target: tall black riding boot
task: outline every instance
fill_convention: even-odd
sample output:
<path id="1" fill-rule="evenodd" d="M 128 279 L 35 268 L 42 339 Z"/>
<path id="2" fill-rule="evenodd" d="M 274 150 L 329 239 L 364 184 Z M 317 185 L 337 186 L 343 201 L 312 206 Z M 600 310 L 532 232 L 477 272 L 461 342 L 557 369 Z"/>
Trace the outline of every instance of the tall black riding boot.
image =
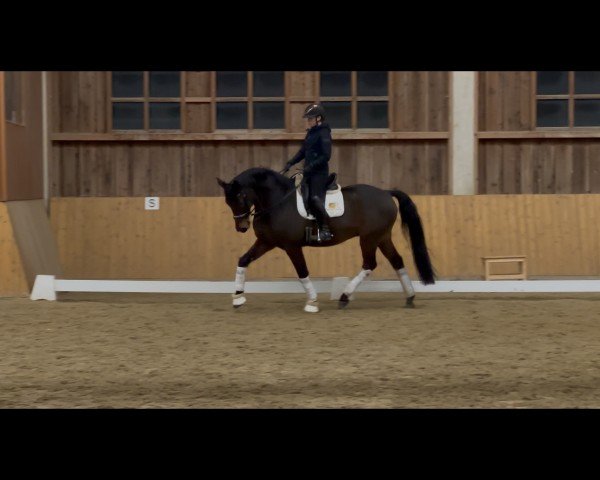
<path id="1" fill-rule="evenodd" d="M 319 243 L 329 241 L 333 238 L 333 236 L 329 228 L 328 221 L 329 217 L 326 211 L 322 201 L 317 196 L 311 197 L 311 209 L 314 213 L 313 214 L 315 217 L 318 225 L 318 229 L 317 240 Z"/>

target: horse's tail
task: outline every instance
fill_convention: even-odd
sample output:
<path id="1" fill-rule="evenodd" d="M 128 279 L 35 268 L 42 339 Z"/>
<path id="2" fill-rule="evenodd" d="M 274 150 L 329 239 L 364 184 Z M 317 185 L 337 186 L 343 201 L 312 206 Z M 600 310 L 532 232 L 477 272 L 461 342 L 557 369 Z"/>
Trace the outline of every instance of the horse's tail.
<path id="1" fill-rule="evenodd" d="M 425 239 L 422 223 L 415 204 L 407 194 L 398 190 L 388 190 L 389 193 L 399 201 L 399 209 L 404 231 L 408 230 L 410 238 L 414 261 L 416 266 L 422 283 L 426 285 L 435 283 L 435 274 L 430 259 Z"/>

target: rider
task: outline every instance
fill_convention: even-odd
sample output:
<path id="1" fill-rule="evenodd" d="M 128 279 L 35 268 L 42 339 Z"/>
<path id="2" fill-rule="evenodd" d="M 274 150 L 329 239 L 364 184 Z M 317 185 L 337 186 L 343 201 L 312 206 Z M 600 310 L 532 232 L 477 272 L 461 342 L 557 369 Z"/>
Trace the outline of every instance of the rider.
<path id="1" fill-rule="evenodd" d="M 324 206 L 329 172 L 328 162 L 331 156 L 332 141 L 331 134 L 331 129 L 325 121 L 325 110 L 320 104 L 312 104 L 306 108 L 303 116 L 307 121 L 307 133 L 301 148 L 295 156 L 285 164 L 285 173 L 295 164 L 305 159 L 303 176 L 308 188 L 308 201 L 310 210 L 314 213 L 319 228 L 317 237 L 319 242 L 332 240 L 333 236 L 329 228 L 329 217 Z"/>

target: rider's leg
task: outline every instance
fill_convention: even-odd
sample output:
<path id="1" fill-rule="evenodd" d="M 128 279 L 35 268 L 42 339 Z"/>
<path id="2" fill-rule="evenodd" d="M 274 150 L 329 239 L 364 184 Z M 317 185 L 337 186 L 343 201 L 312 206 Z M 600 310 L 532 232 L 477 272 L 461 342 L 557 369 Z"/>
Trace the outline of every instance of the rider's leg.
<path id="1" fill-rule="evenodd" d="M 324 174 L 313 175 L 308 179 L 309 195 L 309 202 L 311 210 L 316 219 L 319 230 L 319 239 L 323 241 L 331 240 L 332 236 L 329 227 L 329 216 L 327 213 L 324 205 L 326 196 L 327 173 L 322 173 Z"/>

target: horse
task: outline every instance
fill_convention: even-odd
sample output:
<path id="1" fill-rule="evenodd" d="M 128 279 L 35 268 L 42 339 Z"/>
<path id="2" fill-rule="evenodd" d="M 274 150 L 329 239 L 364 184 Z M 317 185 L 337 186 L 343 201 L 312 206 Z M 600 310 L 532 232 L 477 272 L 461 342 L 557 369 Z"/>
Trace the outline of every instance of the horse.
<path id="1" fill-rule="evenodd" d="M 399 190 L 383 190 L 365 183 L 342 187 L 345 209 L 343 216 L 329 218 L 333 240 L 314 245 L 307 240 L 305 232 L 315 221 L 303 218 L 297 211 L 295 180 L 268 168 L 255 167 L 244 171 L 228 183 L 217 177 L 217 181 L 224 191 L 226 203 L 232 211 L 236 231 L 244 233 L 250 229 L 250 217 L 255 216 L 252 225 L 257 239 L 249 250 L 239 258 L 235 279 L 235 292 L 232 296 L 234 308 L 239 308 L 247 301 L 244 294 L 245 276 L 248 266 L 274 248 L 280 248 L 286 252 L 294 267 L 307 296 L 304 311 L 311 313 L 318 312 L 317 294 L 311 281 L 302 248 L 308 245 L 326 247 L 337 245 L 356 236 L 360 237 L 360 245 L 363 262 L 361 272 L 348 283 L 338 301 L 339 309 L 348 306 L 351 296 L 365 278 L 370 276 L 377 265 L 376 252 L 378 248 L 391 264 L 399 279 L 406 297 L 406 307 L 414 308 L 415 292 L 403 261 L 392 241 L 392 228 L 400 211 L 403 232 L 409 234 L 414 259 L 421 282 L 426 285 L 435 283 L 435 274 L 426 244 L 423 227 L 416 205 L 407 194 Z M 398 208 L 393 200 L 398 199 Z"/>

